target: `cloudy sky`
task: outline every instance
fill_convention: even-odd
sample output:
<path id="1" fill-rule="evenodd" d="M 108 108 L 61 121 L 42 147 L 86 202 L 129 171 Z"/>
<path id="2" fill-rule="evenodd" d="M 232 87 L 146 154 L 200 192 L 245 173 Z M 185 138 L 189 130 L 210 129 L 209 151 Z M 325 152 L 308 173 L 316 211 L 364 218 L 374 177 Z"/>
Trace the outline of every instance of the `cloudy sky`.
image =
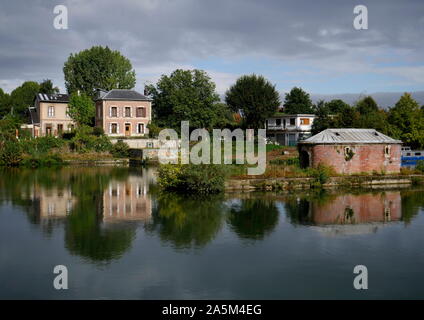
<path id="1" fill-rule="evenodd" d="M 218 92 L 222 94 L 240 75 L 253 73 L 262 74 L 273 82 L 282 93 L 295 86 L 300 86 L 309 92 L 320 94 L 422 91 L 424 87 L 424 0 L 321 0 L 317 1 L 295 0 L 85 0 L 0 0 L 0 87 L 9 92 L 24 81 L 50 78 L 64 91 L 62 67 L 68 55 L 98 44 L 120 51 L 131 60 L 137 75 L 136 89 L 142 90 L 147 81 L 155 82 L 161 74 L 168 74 L 176 68 L 200 68 L 206 70 L 216 83 Z M 53 26 L 54 15 L 53 8 L 61 3 L 68 8 L 69 30 L 56 30 Z M 353 10 L 359 3 L 368 7 L 368 30 L 355 30 L 353 26 L 354 15 Z"/>

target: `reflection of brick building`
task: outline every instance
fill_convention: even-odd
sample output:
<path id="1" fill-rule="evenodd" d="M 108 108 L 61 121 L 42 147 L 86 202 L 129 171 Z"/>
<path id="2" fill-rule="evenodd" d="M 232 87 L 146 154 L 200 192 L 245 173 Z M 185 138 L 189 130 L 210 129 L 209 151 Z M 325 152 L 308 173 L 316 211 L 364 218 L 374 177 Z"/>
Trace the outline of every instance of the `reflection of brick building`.
<path id="1" fill-rule="evenodd" d="M 339 173 L 346 174 L 377 171 L 378 172 L 397 173 L 400 171 L 401 155 L 401 141 L 393 139 L 373 129 L 327 129 L 305 140 L 299 142 L 299 154 L 302 167 L 316 167 L 320 164 L 331 166 Z"/>
<path id="2" fill-rule="evenodd" d="M 333 200 L 323 204 L 312 203 L 312 218 L 314 223 L 319 225 L 332 224 L 357 224 L 381 222 L 397 221 L 401 219 L 401 196 L 399 191 L 393 191 L 377 194 L 371 194 L 355 195 L 349 194 L 338 196 Z"/>
<path id="3" fill-rule="evenodd" d="M 76 202 L 76 198 L 72 194 L 71 189 L 62 189 L 54 188 L 50 189 L 42 188 L 35 188 L 34 191 L 33 198 L 38 199 L 39 203 L 39 214 L 40 218 L 48 219 L 51 218 L 60 218 L 65 217 L 70 214 Z"/>
<path id="4" fill-rule="evenodd" d="M 127 220 L 149 221 L 152 213 L 152 203 L 150 195 L 148 193 L 149 182 L 147 178 L 143 176 L 130 176 L 126 181 L 112 181 L 103 193 L 103 218 L 105 222 L 109 222 Z"/>

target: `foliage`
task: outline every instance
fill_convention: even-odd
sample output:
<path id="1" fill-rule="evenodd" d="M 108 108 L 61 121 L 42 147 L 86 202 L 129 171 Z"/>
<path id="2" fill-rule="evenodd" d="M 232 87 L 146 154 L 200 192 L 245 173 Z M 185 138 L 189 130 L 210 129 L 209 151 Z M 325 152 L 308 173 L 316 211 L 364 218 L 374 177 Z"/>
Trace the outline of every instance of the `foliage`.
<path id="1" fill-rule="evenodd" d="M 40 87 L 39 83 L 32 81 L 26 81 L 20 86 L 13 90 L 10 95 L 10 104 L 11 108 L 10 112 L 14 115 L 18 115 L 23 119 L 28 109 L 28 107 L 32 106 L 36 95 L 39 91 Z"/>
<path id="2" fill-rule="evenodd" d="M 22 160 L 23 152 L 21 147 L 19 143 L 15 141 L 8 140 L 4 142 L 0 151 L 0 166 L 19 166 Z"/>
<path id="3" fill-rule="evenodd" d="M 0 148 L 2 142 L 8 140 L 14 140 L 16 137 L 16 129 L 19 129 L 20 120 L 10 115 L 5 116 L 1 121 L 0 119 Z"/>
<path id="4" fill-rule="evenodd" d="M 20 140 L 20 144 L 22 145 L 22 149 L 24 150 L 26 154 L 35 155 L 44 154 L 48 153 L 53 150 L 61 148 L 64 144 L 63 140 L 55 137 L 49 136 L 42 136 L 44 137 L 33 138 Z"/>
<path id="5" fill-rule="evenodd" d="M 58 166 L 64 165 L 63 164 L 63 160 L 59 154 L 55 153 L 53 154 L 48 154 L 34 155 L 28 156 L 23 158 L 21 165 L 21 166 L 29 168 L 47 167 Z"/>
<path id="6" fill-rule="evenodd" d="M 409 93 L 405 93 L 399 100 L 394 107 L 389 110 L 388 117 L 388 122 L 395 128 L 392 133 L 393 137 L 401 140 L 413 148 L 424 148 L 424 111 L 419 106 L 417 102 L 413 99 Z"/>
<path id="7" fill-rule="evenodd" d="M 242 112 L 243 119 L 246 127 L 254 129 L 263 128 L 266 119 L 274 114 L 278 109 L 281 103 L 278 91 L 275 89 L 275 85 L 272 84 L 262 76 L 254 75 L 245 75 L 239 78 L 234 85 L 232 85 L 225 95 L 225 101 L 232 110 L 234 112 Z"/>
<path id="8" fill-rule="evenodd" d="M 75 136 L 71 140 L 71 148 L 76 151 L 82 153 L 90 151 L 103 152 L 112 150 L 112 145 L 108 137 L 104 135 L 99 135 L 101 136 L 94 135 L 94 128 L 84 125 L 82 125 L 75 130 Z"/>
<path id="9" fill-rule="evenodd" d="M 315 182 L 314 186 L 320 187 L 326 183 L 327 183 L 331 176 L 334 175 L 334 169 L 331 167 L 321 164 L 320 164 L 315 168 L 311 168 L 305 169 L 309 172 L 309 176 L 313 177 L 315 180 Z"/>
<path id="10" fill-rule="evenodd" d="M 10 112 L 10 95 L 6 93 L 0 88 L 0 119 Z"/>
<path id="11" fill-rule="evenodd" d="M 288 114 L 314 114 L 313 106 L 312 102 L 308 93 L 306 93 L 302 88 L 294 87 L 290 92 L 285 95 L 284 108 L 284 112 Z"/>
<path id="12" fill-rule="evenodd" d="M 150 85 L 146 87 L 153 100 L 152 107 L 154 114 L 154 119 L 157 126 L 168 128 L 172 128 L 179 131 L 181 126 L 181 121 L 190 121 L 190 127 L 197 128 L 213 128 L 218 124 L 222 116 L 222 105 L 218 104 L 220 100 L 219 96 L 215 91 L 215 85 L 211 80 L 207 73 L 201 70 L 186 70 L 176 69 L 170 76 L 162 75 L 156 85 Z"/>
<path id="13" fill-rule="evenodd" d="M 159 185 L 162 189 L 167 190 L 191 194 L 208 194 L 219 193 L 224 190 L 225 180 L 227 173 L 227 171 L 224 165 L 202 164 L 197 165 L 193 164 L 182 165 L 180 164 L 168 164 L 164 165 L 161 165 L 158 172 L 158 181 Z"/>
<path id="14" fill-rule="evenodd" d="M 39 85 L 39 93 L 50 94 L 55 94 L 59 93 L 59 89 L 58 87 L 54 87 L 52 80 L 48 79 L 44 79 Z"/>
<path id="15" fill-rule="evenodd" d="M 73 93 L 70 97 L 68 105 L 69 106 L 68 111 L 69 115 L 79 126 L 86 125 L 92 125 L 95 114 L 95 106 L 92 100 L 89 96 L 85 94 L 81 94 Z"/>
<path id="16" fill-rule="evenodd" d="M 419 160 L 418 162 L 417 160 L 416 169 L 416 170 L 421 171 L 423 174 L 424 172 L 424 160 Z"/>
<path id="17" fill-rule="evenodd" d="M 128 158 L 129 156 L 129 145 L 124 142 L 120 140 L 118 142 L 112 145 L 110 152 L 114 157 L 119 158 Z"/>
<path id="18" fill-rule="evenodd" d="M 158 136 L 160 132 L 162 129 L 154 122 L 150 122 L 147 126 L 147 127 L 149 131 L 149 138 L 158 138 Z"/>
<path id="19" fill-rule="evenodd" d="M 92 48 L 81 51 L 75 54 L 71 54 L 66 62 L 63 69 L 66 87 L 68 92 L 73 93 L 79 90 L 92 98 L 95 98 L 97 87 L 105 90 L 118 89 L 130 89 L 134 88 L 136 81 L 135 72 L 130 61 L 126 58 L 118 51 L 113 51 L 107 47 L 97 46 L 93 46 Z"/>

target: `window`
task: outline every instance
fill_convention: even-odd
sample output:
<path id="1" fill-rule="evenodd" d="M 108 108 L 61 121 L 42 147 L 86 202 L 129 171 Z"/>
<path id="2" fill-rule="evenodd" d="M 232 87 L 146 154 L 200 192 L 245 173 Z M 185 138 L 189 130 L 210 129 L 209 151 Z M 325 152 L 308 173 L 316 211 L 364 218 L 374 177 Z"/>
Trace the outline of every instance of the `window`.
<path id="1" fill-rule="evenodd" d="M 280 126 L 281 124 L 281 119 L 276 119 L 276 126 Z"/>
<path id="2" fill-rule="evenodd" d="M 125 107 L 125 117 L 131 117 L 131 107 Z"/>
<path id="3" fill-rule="evenodd" d="M 422 153 L 419 152 L 415 153 L 415 156 L 421 156 L 421 154 Z"/>
<path id="4" fill-rule="evenodd" d="M 55 115 L 55 111 L 54 106 L 49 106 L 48 109 L 48 117 L 54 117 Z"/>
<path id="5" fill-rule="evenodd" d="M 137 127 L 137 132 L 140 134 L 144 134 L 144 125 L 143 123 L 139 123 Z"/>
<path id="6" fill-rule="evenodd" d="M 136 112 L 136 116 L 139 117 L 146 117 L 146 109 L 142 107 L 137 107 Z"/>
<path id="7" fill-rule="evenodd" d="M 115 134 L 119 133 L 118 132 L 118 124 L 114 123 L 112 123 L 111 126 L 110 133 Z"/>
<path id="8" fill-rule="evenodd" d="M 63 132 L 63 124 L 58 124 L 57 127 L 58 134 L 62 134 Z"/>
<path id="9" fill-rule="evenodd" d="M 293 118 L 290 118 L 290 125 L 294 126 L 295 124 L 295 120 L 297 119 Z"/>
<path id="10" fill-rule="evenodd" d="M 385 146 L 385 147 L 384 151 L 386 156 L 389 156 L 390 154 L 390 146 Z"/>
<path id="11" fill-rule="evenodd" d="M 111 117 L 118 117 L 118 112 L 117 107 L 111 107 L 110 114 Z"/>
<path id="12" fill-rule="evenodd" d="M 301 118 L 300 120 L 300 124 L 303 125 L 309 125 L 310 123 L 310 119 L 308 118 Z"/>

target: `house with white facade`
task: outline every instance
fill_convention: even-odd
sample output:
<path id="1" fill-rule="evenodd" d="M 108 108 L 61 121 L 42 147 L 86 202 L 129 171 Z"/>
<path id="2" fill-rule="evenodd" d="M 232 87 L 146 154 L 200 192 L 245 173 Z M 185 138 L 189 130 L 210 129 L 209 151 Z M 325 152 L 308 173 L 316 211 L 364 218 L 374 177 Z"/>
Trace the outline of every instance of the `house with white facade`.
<path id="1" fill-rule="evenodd" d="M 313 122 L 316 116 L 312 114 L 291 114 L 277 113 L 271 117 L 266 120 L 266 124 L 267 138 L 271 141 L 277 142 L 279 145 L 293 146 L 297 145 L 298 141 L 305 139 L 311 136 L 311 131 Z"/>

